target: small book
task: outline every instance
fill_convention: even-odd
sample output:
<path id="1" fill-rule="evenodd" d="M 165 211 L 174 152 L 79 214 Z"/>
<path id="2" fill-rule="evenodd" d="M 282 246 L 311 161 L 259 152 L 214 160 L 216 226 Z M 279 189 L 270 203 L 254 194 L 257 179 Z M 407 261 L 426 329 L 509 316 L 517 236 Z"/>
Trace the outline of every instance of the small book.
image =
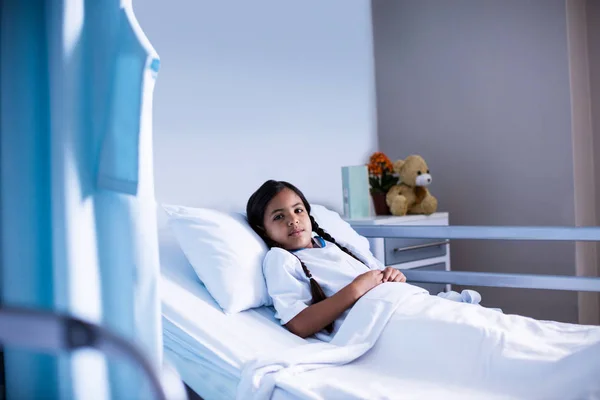
<path id="1" fill-rule="evenodd" d="M 368 170 L 366 165 L 361 165 L 357 166 L 346 166 L 342 167 L 343 210 L 345 219 L 358 219 L 370 217 L 370 196 L 368 174 Z"/>

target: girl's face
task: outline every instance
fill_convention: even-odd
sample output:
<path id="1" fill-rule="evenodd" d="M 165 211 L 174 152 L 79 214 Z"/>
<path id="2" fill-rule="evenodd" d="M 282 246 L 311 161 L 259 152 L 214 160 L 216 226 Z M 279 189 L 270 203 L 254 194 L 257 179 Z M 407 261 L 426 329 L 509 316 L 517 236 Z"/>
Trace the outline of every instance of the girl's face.
<path id="1" fill-rule="evenodd" d="M 309 215 L 300 197 L 292 190 L 285 188 L 280 192 L 269 202 L 265 211 L 263 223 L 267 236 L 285 249 L 290 250 L 312 247 L 312 226 Z"/>

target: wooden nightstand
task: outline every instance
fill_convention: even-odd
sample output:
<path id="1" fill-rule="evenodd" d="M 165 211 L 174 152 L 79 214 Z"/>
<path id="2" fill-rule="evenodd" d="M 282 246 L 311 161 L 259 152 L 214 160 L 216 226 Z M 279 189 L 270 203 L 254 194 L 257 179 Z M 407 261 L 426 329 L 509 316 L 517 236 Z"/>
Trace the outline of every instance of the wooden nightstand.
<path id="1" fill-rule="evenodd" d="M 448 241 L 437 239 L 414 239 L 392 238 L 369 238 L 371 250 L 374 256 L 387 266 L 391 266 L 400 269 L 443 270 L 450 271 L 450 245 Z M 449 213 L 441 212 L 427 216 L 423 215 L 395 216 L 378 216 L 365 219 L 345 219 L 352 227 L 368 225 L 380 226 L 385 225 L 449 225 Z M 450 289 L 450 285 L 440 284 L 414 284 L 426 288 L 432 295 Z"/>

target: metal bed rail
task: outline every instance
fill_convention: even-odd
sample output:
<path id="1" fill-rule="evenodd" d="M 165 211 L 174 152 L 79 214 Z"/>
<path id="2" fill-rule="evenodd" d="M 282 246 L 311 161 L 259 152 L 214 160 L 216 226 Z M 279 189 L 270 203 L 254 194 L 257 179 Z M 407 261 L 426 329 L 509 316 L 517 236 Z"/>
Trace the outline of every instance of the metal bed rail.
<path id="1" fill-rule="evenodd" d="M 426 226 L 394 225 L 366 225 L 352 227 L 359 234 L 368 238 L 398 238 L 437 239 L 448 241 L 453 239 L 490 240 L 599 242 L 600 242 L 600 227 L 552 227 L 530 226 L 440 226 L 436 225 Z M 423 283 L 435 283 L 456 284 L 470 286 L 481 286 L 538 289 L 595 292 L 600 292 L 600 277 L 565 276 L 534 274 L 517 274 L 486 272 L 402 270 L 408 281 Z"/>
<path id="2" fill-rule="evenodd" d="M 126 359 L 141 368 L 150 385 L 156 399 L 164 400 L 173 399 L 186 399 L 187 395 L 183 384 L 174 368 L 165 363 L 162 370 L 157 371 L 146 356 L 133 344 L 103 327 L 98 325 L 65 315 L 44 311 L 24 308 L 0 307 L 0 345 L 5 346 L 13 346 L 31 349 L 46 353 L 56 354 L 74 351 L 85 348 L 92 348 L 102 352 L 108 356 L 119 357 Z"/>

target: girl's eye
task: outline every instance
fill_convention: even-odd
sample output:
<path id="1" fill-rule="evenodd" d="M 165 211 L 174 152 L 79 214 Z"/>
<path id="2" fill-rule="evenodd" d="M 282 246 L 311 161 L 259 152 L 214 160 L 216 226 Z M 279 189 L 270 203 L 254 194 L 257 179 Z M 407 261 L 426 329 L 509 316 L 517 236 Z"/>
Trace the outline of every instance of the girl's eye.
<path id="1" fill-rule="evenodd" d="M 299 208 L 295 210 L 297 211 L 295 212 L 299 212 L 298 213 L 305 211 L 303 209 Z"/>
<path id="2" fill-rule="evenodd" d="M 281 219 L 282 217 L 282 215 L 276 215 L 273 220 L 275 221 Z"/>

